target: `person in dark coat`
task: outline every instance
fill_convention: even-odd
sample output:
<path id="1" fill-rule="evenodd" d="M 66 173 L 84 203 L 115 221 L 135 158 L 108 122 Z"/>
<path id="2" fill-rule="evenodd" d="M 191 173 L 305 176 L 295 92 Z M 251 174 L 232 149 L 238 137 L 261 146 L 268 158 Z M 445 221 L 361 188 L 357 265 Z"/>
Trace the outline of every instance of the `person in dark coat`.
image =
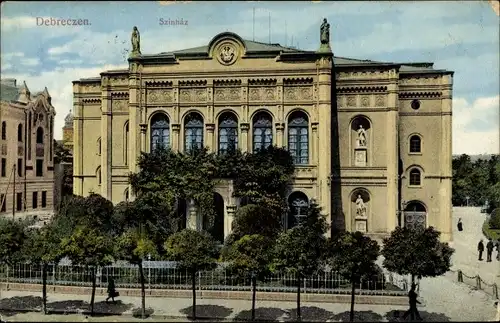
<path id="1" fill-rule="evenodd" d="M 115 294 L 117 294 L 116 292 L 114 279 L 111 276 L 108 281 L 108 286 L 107 290 L 108 296 L 106 299 L 106 304 L 111 297 L 112 300 L 114 304 L 115 302 L 114 297 L 118 295 Z"/>
<path id="2" fill-rule="evenodd" d="M 408 295 L 409 299 L 409 303 L 410 309 L 406 311 L 402 318 L 405 320 L 409 314 L 410 315 L 411 321 L 414 321 L 416 316 L 417 320 L 422 321 L 422 318 L 421 318 L 417 308 L 417 304 L 421 304 L 417 299 L 417 293 L 415 292 L 416 284 L 412 282 L 412 285 Z"/>
<path id="3" fill-rule="evenodd" d="M 487 252 L 487 262 L 491 262 L 492 260 L 492 255 L 494 247 L 494 244 L 491 238 L 490 238 L 486 246 Z"/>
<path id="4" fill-rule="evenodd" d="M 484 244 L 482 238 L 478 244 L 478 245 L 477 249 L 479 253 L 479 257 L 478 260 L 480 261 L 484 260 L 482 259 L 482 255 L 484 251 Z"/>
<path id="5" fill-rule="evenodd" d="M 497 240 L 496 247 L 497 254 L 496 258 L 499 262 L 500 260 L 500 240 Z"/>
<path id="6" fill-rule="evenodd" d="M 457 224 L 458 231 L 461 231 L 459 232 L 463 231 L 463 227 L 462 220 L 460 217 Z"/>

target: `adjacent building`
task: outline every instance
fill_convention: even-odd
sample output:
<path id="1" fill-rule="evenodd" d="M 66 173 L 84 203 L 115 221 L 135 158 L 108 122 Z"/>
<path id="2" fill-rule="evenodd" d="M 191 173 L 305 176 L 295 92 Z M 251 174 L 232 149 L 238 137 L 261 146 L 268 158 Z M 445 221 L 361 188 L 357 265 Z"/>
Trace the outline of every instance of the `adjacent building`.
<path id="1" fill-rule="evenodd" d="M 128 69 L 104 71 L 97 77 L 74 81 L 74 193 L 83 196 L 96 192 L 116 203 L 133 198 L 127 179 L 127 173 L 138 171 L 137 158 L 141 152 L 149 152 L 161 144 L 185 152 L 196 146 L 207 146 L 212 152 L 223 153 L 235 147 L 244 151 L 253 151 L 271 145 L 286 147 L 292 154 L 296 164 L 296 174 L 289 190 L 290 214 L 283 220 L 289 228 L 313 198 L 319 203 L 334 229 L 359 230 L 377 238 L 385 236 L 397 226 L 433 226 L 442 232 L 442 240 L 451 241 L 451 141 L 452 83 L 453 72 L 434 68 L 432 63 L 396 63 L 354 59 L 334 56 L 330 47 L 328 22 L 323 21 L 319 51 L 306 51 L 283 46 L 246 40 L 231 32 L 219 33 L 205 45 L 189 49 L 150 55 L 141 53 L 136 28 L 132 38 L 133 47 Z M 228 182 L 217 188 L 216 200 L 219 205 L 218 235 L 220 239 L 230 231 L 232 217 L 240 202 L 231 195 L 232 184 Z M 185 203 L 186 226 L 200 229 L 204 224 L 197 214 L 195 204 Z"/>
<path id="2" fill-rule="evenodd" d="M 53 214 L 53 189 L 54 185 L 53 166 L 53 133 L 55 110 L 51 103 L 51 97 L 47 89 L 31 94 L 25 82 L 19 85 L 15 79 L 1 79 L 0 126 L 1 131 L 0 142 L 0 215 L 17 217 L 26 216 L 32 216 L 41 220 L 45 219 Z"/>

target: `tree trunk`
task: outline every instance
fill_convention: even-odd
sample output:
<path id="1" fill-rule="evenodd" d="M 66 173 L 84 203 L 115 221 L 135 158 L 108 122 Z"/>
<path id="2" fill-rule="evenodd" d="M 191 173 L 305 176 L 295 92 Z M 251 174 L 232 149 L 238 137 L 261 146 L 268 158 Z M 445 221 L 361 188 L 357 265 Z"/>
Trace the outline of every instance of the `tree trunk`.
<path id="1" fill-rule="evenodd" d="M 138 262 L 140 276 L 141 288 L 141 318 L 144 319 L 146 318 L 145 297 L 145 282 L 143 266 L 142 260 Z"/>
<path id="2" fill-rule="evenodd" d="M 192 273 L 192 312 L 192 316 L 193 320 L 196 320 L 196 270 L 193 270 Z"/>
<path id="3" fill-rule="evenodd" d="M 301 285 L 302 279 L 300 275 L 301 274 L 298 274 L 297 283 L 297 320 L 300 321 L 301 321 L 301 305 L 300 301 L 301 291 Z"/>
<path id="4" fill-rule="evenodd" d="M 356 281 L 353 277 L 351 280 L 352 284 L 351 295 L 351 300 L 350 317 L 350 322 L 353 322 L 354 320 L 354 311 L 355 297 Z"/>
<path id="5" fill-rule="evenodd" d="M 94 314 L 94 304 L 95 300 L 96 282 L 96 267 L 94 266 L 91 271 L 92 281 L 92 287 L 91 298 L 90 311 L 90 315 L 93 316 Z"/>
<path id="6" fill-rule="evenodd" d="M 42 301 L 43 301 L 42 305 L 42 309 L 44 314 L 47 314 L 47 265 L 48 264 L 44 263 L 42 265 Z"/>
<path id="7" fill-rule="evenodd" d="M 411 281 L 412 287 L 415 282 L 415 275 L 411 274 Z"/>
<path id="8" fill-rule="evenodd" d="M 256 285 L 257 279 L 255 274 L 253 274 L 252 277 L 252 303 L 251 316 L 251 320 L 254 321 L 255 319 L 255 313 L 256 295 Z"/>

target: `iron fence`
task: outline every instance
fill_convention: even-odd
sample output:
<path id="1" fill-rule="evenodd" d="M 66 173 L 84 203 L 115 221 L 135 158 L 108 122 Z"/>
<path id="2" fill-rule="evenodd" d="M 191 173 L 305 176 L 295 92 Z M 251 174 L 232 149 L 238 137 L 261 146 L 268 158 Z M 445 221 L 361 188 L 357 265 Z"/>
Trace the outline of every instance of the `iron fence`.
<path id="1" fill-rule="evenodd" d="M 482 279 L 479 275 L 473 276 L 469 276 L 464 273 L 460 270 L 456 271 L 457 276 L 457 280 L 459 283 L 463 283 L 476 290 L 481 290 L 485 293 L 491 296 L 495 299 L 499 299 L 498 286 L 496 283 L 490 284 Z"/>
<path id="2" fill-rule="evenodd" d="M 146 261 L 143 266 L 145 285 L 146 289 L 161 289 L 190 290 L 192 286 L 190 273 L 185 270 L 178 269 L 173 262 L 150 262 Z M 201 271 L 196 274 L 196 289 L 201 290 L 244 291 L 251 291 L 251 281 L 249 277 L 241 277 L 224 266 L 220 266 L 214 270 L 208 271 Z M 333 294 L 351 294 L 351 283 L 336 272 L 327 270 L 322 270 L 313 275 L 304 279 L 302 287 L 302 293 Z M 109 280 L 112 276 L 117 288 L 141 288 L 139 266 L 121 262 L 109 266 L 97 268 L 96 273 L 97 287 L 106 287 Z M 67 264 L 57 265 L 49 264 L 47 272 L 47 285 L 92 286 L 92 268 Z M 396 295 L 405 293 L 406 289 L 401 288 L 402 284 L 397 277 L 388 276 L 380 270 L 379 274 L 362 280 L 357 287 L 357 294 L 373 294 Z M 0 267 L 0 282 L 21 283 L 42 284 L 42 269 L 41 265 L 25 264 L 16 264 L 18 265 Z M 257 290 L 272 292 L 295 292 L 297 287 L 296 276 L 290 273 L 277 272 L 270 275 L 264 280 L 257 283 Z"/>

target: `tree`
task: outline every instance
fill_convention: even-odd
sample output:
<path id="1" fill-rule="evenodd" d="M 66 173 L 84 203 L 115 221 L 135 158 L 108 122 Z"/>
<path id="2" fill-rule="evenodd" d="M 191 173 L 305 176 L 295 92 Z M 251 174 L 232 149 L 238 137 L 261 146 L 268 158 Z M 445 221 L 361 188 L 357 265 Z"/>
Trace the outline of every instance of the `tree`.
<path id="1" fill-rule="evenodd" d="M 350 321 L 353 322 L 354 318 L 355 291 L 356 285 L 360 283 L 362 278 L 373 275 L 376 271 L 376 266 L 375 262 L 379 254 L 379 247 L 377 242 L 364 235 L 360 232 L 344 232 L 330 241 L 328 262 L 334 270 L 338 271 L 343 277 L 350 280 L 351 284 L 351 298 Z"/>
<path id="2" fill-rule="evenodd" d="M 431 227 L 414 229 L 397 227 L 394 231 L 392 231 L 390 237 L 384 239 L 383 244 L 382 254 L 384 258 L 383 265 L 387 270 L 403 275 L 411 275 L 411 280 L 413 284 L 416 277 L 436 277 L 444 274 L 451 268 L 451 257 L 454 251 L 447 243 L 444 243 L 439 240 L 440 232 Z"/>
<path id="3" fill-rule="evenodd" d="M 218 255 L 218 250 L 216 241 L 206 232 L 200 232 L 188 229 L 186 229 L 172 235 L 165 243 L 165 249 L 167 253 L 167 258 L 177 262 L 178 268 L 182 270 L 186 270 L 191 274 L 192 284 L 193 306 L 193 319 L 196 319 L 196 273 L 201 270 L 208 270 L 213 268 L 216 266 Z"/>
<path id="4" fill-rule="evenodd" d="M 53 140 L 54 150 L 54 164 L 65 163 L 72 163 L 73 159 L 73 157 L 69 149 L 68 149 L 61 144 L 59 144 L 57 140 Z"/>
<path id="5" fill-rule="evenodd" d="M 0 264 L 5 264 L 11 266 L 17 262 L 22 258 L 23 243 L 27 235 L 25 231 L 27 226 L 27 222 L 11 219 L 7 219 L 0 216 Z"/>
<path id="6" fill-rule="evenodd" d="M 98 228 L 86 226 L 77 226 L 70 236 L 62 239 L 60 245 L 62 253 L 68 257 L 71 260 L 72 264 L 82 265 L 91 270 L 92 287 L 91 302 L 91 315 L 94 315 L 94 307 L 96 283 L 96 271 L 98 267 L 110 265 L 113 261 L 113 257 L 115 251 L 112 237 L 108 234 L 102 233 Z"/>
<path id="7" fill-rule="evenodd" d="M 227 263 L 230 270 L 236 272 L 238 276 L 251 279 L 252 289 L 252 302 L 251 317 L 253 321 L 255 318 L 255 309 L 256 291 L 257 279 L 261 280 L 265 278 L 270 271 L 270 267 L 272 259 L 272 244 L 274 240 L 268 237 L 256 234 L 244 236 L 230 245 L 224 246 L 221 255 L 221 260 Z"/>
<path id="8" fill-rule="evenodd" d="M 323 263 L 324 257 L 326 253 L 326 239 L 325 235 L 328 229 L 328 225 L 325 217 L 321 214 L 320 209 L 316 204 L 312 203 L 309 207 L 306 217 L 299 220 L 298 226 L 282 233 L 275 244 L 273 265 L 274 269 L 290 273 L 297 277 L 297 319 L 301 321 L 300 292 L 300 288 L 305 278 L 314 274 Z"/>
<path id="9" fill-rule="evenodd" d="M 491 229 L 495 229 L 500 230 L 500 208 L 494 209 L 490 216 L 489 222 L 489 226 Z"/>

